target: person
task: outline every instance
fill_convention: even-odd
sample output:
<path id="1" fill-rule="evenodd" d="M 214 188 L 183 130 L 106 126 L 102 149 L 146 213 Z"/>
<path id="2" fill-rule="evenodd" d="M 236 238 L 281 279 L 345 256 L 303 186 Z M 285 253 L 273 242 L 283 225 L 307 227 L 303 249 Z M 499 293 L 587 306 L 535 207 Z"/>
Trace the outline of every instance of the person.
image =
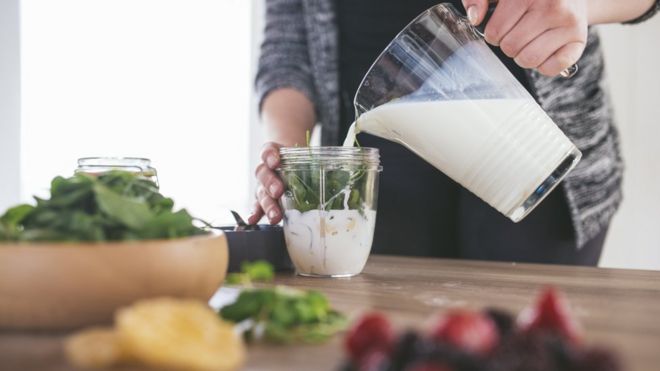
<path id="1" fill-rule="evenodd" d="M 504 64 L 583 153 L 583 159 L 556 190 L 520 223 L 514 223 L 402 146 L 361 133 L 360 145 L 379 148 L 384 171 L 381 176 L 377 221 L 372 252 L 403 255 L 582 265 L 596 265 L 600 257 L 609 224 L 622 199 L 621 187 L 623 166 L 609 100 L 603 86 L 604 66 L 599 39 L 593 25 L 614 22 L 639 23 L 653 16 L 660 7 L 660 0 L 500 0 L 485 27 L 485 39 Z M 270 140 L 264 145 L 256 175 L 259 183 L 254 210 L 248 221 L 255 225 L 265 214 L 271 223 L 278 223 L 284 217 L 277 201 L 285 189 L 275 170 L 279 165 L 279 147 L 305 144 L 305 133 L 321 122 L 323 145 L 339 145 L 355 117 L 352 99 L 365 73 L 393 37 L 421 12 L 437 4 L 436 0 L 266 0 L 266 23 L 256 83 L 261 115 Z M 451 1 L 476 26 L 484 20 L 489 0 Z M 581 70 L 570 80 L 556 75 L 577 61 Z"/>

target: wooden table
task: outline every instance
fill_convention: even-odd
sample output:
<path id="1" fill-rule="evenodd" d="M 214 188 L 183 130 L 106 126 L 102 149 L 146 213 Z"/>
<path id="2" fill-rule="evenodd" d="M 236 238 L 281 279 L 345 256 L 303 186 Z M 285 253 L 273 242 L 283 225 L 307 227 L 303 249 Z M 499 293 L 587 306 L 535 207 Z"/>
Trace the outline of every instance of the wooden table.
<path id="1" fill-rule="evenodd" d="M 335 307 L 353 317 L 373 308 L 387 313 L 399 327 L 421 327 L 432 314 L 456 307 L 479 309 L 493 306 L 517 312 L 533 300 L 540 287 L 551 284 L 561 288 L 568 297 L 577 316 L 585 329 L 588 342 L 609 346 L 618 351 L 625 361 L 628 370 L 660 370 L 660 272 L 539 265 L 478 262 L 372 256 L 363 275 L 350 279 L 320 279 L 278 275 L 277 283 L 303 288 L 312 288 L 326 293 Z M 334 370 L 342 359 L 341 340 L 338 336 L 327 344 L 320 346 L 251 346 L 246 370 Z M 69 370 L 61 354 L 61 340 L 65 334 L 38 334 L 0 333 L 0 370 Z M 231 293 L 226 289 L 222 289 L 212 303 Z"/>

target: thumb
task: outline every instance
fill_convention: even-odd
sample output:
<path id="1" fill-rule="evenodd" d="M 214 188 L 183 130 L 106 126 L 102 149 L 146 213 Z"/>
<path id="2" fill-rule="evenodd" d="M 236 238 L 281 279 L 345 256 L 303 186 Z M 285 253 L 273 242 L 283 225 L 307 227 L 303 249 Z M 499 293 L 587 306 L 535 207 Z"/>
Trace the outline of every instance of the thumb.
<path id="1" fill-rule="evenodd" d="M 467 16 L 471 24 L 475 26 L 479 25 L 483 20 L 486 14 L 489 4 L 489 0 L 462 0 L 463 5 L 466 11 Z"/>

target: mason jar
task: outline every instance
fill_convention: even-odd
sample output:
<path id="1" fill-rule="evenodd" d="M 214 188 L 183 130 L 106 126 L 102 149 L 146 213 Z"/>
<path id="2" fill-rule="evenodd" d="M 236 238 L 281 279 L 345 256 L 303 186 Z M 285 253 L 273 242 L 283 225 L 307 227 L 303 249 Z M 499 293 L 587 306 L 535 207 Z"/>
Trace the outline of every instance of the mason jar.
<path id="1" fill-rule="evenodd" d="M 145 158 L 129 157 L 87 157 L 78 159 L 78 166 L 74 173 L 83 173 L 93 175 L 99 175 L 110 171 L 117 170 L 129 172 L 139 175 L 152 181 L 158 186 L 157 170 L 151 166 L 151 161 Z"/>
<path id="2" fill-rule="evenodd" d="M 284 216 L 283 227 L 287 249 L 298 274 L 308 276 L 337 277 L 348 277 L 359 274 L 363 269 L 371 249 L 376 218 L 379 173 L 383 170 L 380 164 L 378 149 L 358 147 L 290 147 L 280 149 L 281 161 L 279 174 L 285 185 L 285 191 L 280 201 Z"/>

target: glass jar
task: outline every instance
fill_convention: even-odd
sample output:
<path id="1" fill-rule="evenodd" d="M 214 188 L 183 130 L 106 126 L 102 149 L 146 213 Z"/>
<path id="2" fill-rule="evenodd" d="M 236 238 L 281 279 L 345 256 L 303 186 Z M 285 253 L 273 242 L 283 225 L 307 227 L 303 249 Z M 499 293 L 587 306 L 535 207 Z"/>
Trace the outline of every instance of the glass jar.
<path id="1" fill-rule="evenodd" d="M 83 173 L 93 175 L 99 175 L 110 171 L 117 170 L 129 172 L 137 174 L 152 181 L 158 186 L 157 170 L 151 166 L 151 161 L 145 158 L 127 157 L 87 157 L 78 159 L 78 166 L 74 173 Z"/>
<path id="2" fill-rule="evenodd" d="M 298 274 L 308 276 L 339 277 L 347 277 L 359 274 L 364 267 L 371 249 L 376 217 L 379 172 L 383 170 L 380 165 L 378 149 L 355 147 L 307 147 L 303 148 L 284 148 L 280 149 L 281 163 L 279 174 L 285 185 L 285 191 L 280 201 L 284 215 L 284 231 L 287 249 Z"/>

